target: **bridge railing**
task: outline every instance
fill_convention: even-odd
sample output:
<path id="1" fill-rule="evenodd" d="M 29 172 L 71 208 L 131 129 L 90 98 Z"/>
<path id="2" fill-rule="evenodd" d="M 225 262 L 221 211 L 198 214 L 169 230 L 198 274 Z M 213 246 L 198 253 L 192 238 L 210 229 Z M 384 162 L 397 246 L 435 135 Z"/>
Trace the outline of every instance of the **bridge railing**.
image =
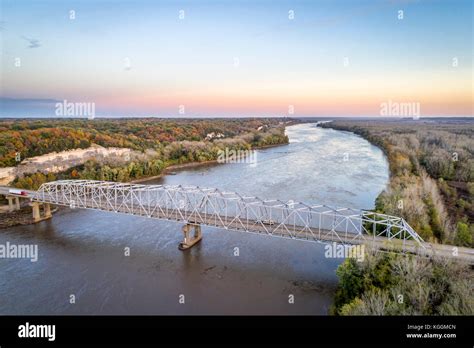
<path id="1" fill-rule="evenodd" d="M 244 196 L 234 192 L 221 191 L 217 189 L 178 185 L 145 185 L 87 180 L 63 180 L 43 184 L 37 192 L 33 200 L 78 208 L 95 209 L 144 216 L 151 218 L 174 220 L 207 225 L 218 227 L 306 240 L 333 240 L 347 243 L 352 242 L 356 243 L 368 239 L 382 236 L 390 239 L 413 240 L 420 244 L 424 242 L 402 218 L 366 211 L 347 208 L 334 208 L 324 205 L 309 205 L 299 202 L 285 202 L 278 200 L 263 200 L 257 197 Z"/>

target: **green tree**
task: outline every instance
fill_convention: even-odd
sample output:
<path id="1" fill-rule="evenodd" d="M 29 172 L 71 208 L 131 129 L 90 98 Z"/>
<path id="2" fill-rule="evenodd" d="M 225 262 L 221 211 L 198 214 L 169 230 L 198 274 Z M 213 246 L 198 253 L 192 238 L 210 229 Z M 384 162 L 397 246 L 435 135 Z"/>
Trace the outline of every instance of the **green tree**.
<path id="1" fill-rule="evenodd" d="M 468 225 L 467 224 L 462 222 L 458 222 L 456 231 L 455 244 L 461 246 L 465 246 L 467 247 L 472 245 L 473 237 Z"/>

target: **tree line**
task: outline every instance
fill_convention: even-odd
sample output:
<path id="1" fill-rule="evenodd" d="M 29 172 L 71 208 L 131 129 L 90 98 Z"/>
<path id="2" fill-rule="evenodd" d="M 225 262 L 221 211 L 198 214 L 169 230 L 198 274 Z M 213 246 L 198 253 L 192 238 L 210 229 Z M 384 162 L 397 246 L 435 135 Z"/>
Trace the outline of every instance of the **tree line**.
<path id="1" fill-rule="evenodd" d="M 247 150 L 270 145 L 284 144 L 288 143 L 288 138 L 285 134 L 284 127 L 277 123 L 273 122 L 273 126 L 269 127 L 264 131 L 258 131 L 247 125 L 251 131 L 247 132 L 241 132 L 233 137 L 207 141 L 201 140 L 197 141 L 187 140 L 162 143 L 154 148 L 147 148 L 143 152 L 137 151 L 132 152 L 129 158 L 116 157 L 90 160 L 83 164 L 58 173 L 50 173 L 38 172 L 26 174 L 15 179 L 13 183 L 16 187 L 28 189 L 37 189 L 45 182 L 64 179 L 77 179 L 100 180 L 124 182 L 163 174 L 164 169 L 172 165 L 199 162 L 215 161 L 221 151 L 230 150 Z M 230 124 L 235 124 L 235 120 L 229 120 Z M 218 121 L 219 124 L 226 121 Z"/>
<path id="2" fill-rule="evenodd" d="M 474 121 L 459 119 L 456 120 L 412 120 L 336 121 L 324 124 L 322 126 L 356 133 L 383 149 L 388 158 L 391 176 L 388 188 L 381 193 L 376 200 L 375 209 L 380 212 L 404 217 L 408 222 L 425 240 L 474 247 Z"/>
<path id="3" fill-rule="evenodd" d="M 49 153 L 81 148 L 87 148 L 94 144 L 106 147 L 115 147 L 128 148 L 143 152 L 149 149 L 160 151 L 169 144 L 181 141 L 203 141 L 209 133 L 221 134 L 226 138 L 231 138 L 248 133 L 256 132 L 259 127 L 280 127 L 283 120 L 274 118 L 256 119 L 170 119 L 143 118 L 139 119 L 96 119 L 92 120 L 78 119 L 46 119 L 32 120 L 24 119 L 0 120 L 0 168 L 19 165 L 18 154 L 20 160 Z"/>

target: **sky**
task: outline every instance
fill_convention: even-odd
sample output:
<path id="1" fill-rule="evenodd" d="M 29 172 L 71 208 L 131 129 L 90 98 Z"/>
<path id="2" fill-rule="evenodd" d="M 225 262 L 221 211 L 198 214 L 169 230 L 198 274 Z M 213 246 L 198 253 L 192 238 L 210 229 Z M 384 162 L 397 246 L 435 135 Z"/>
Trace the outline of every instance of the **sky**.
<path id="1" fill-rule="evenodd" d="M 422 116 L 473 116 L 473 6 L 471 0 L 323 0 L 293 1 L 263 0 L 203 1 L 102 0 L 86 1 L 0 0 L 0 117 L 58 116 L 58 103 L 91 103 L 97 116 L 224 117 L 249 116 L 381 116 L 382 105 L 418 104 Z"/>

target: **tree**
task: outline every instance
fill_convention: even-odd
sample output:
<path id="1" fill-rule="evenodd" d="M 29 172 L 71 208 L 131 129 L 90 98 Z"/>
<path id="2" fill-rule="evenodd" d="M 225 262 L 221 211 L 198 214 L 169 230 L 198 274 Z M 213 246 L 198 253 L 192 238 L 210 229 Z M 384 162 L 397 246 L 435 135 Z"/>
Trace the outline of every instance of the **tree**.
<path id="1" fill-rule="evenodd" d="M 466 246 L 467 247 L 472 245 L 473 237 L 468 225 L 467 224 L 462 222 L 458 222 L 457 227 L 455 241 L 456 245 L 462 246 Z"/>
<path id="2" fill-rule="evenodd" d="M 396 254 L 374 254 L 368 253 L 362 262 L 357 262 L 353 259 L 348 259 L 341 264 L 336 272 L 339 278 L 339 283 L 332 312 L 337 315 L 472 315 L 474 311 L 474 298 L 472 294 L 474 279 L 471 271 L 468 265 L 442 259 L 427 259 L 410 255 Z"/>

